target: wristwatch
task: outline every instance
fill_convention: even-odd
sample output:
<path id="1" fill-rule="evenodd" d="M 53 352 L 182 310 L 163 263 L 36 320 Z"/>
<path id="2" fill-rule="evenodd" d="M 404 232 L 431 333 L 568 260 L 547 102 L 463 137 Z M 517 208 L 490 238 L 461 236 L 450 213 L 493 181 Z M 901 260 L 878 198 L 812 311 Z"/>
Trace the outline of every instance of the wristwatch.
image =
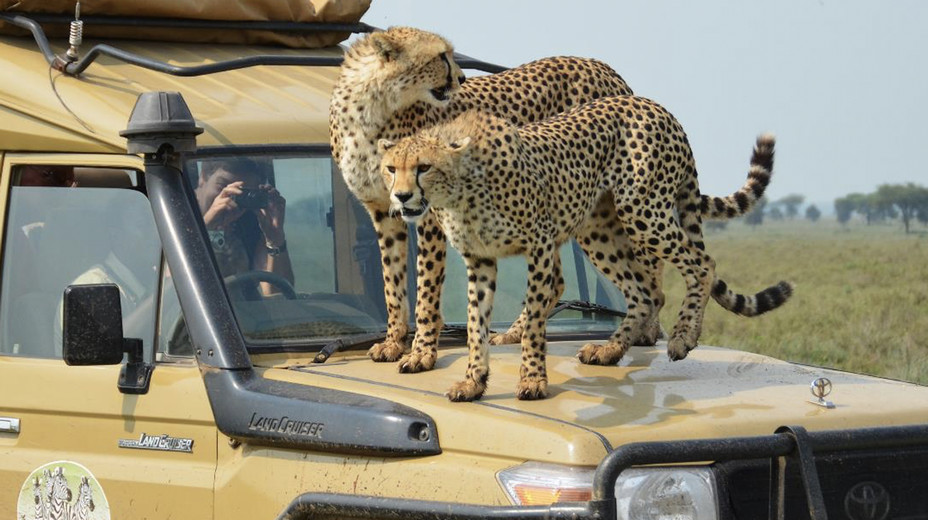
<path id="1" fill-rule="evenodd" d="M 265 244 L 266 250 L 269 256 L 275 257 L 280 255 L 282 253 L 287 252 L 287 244 L 285 239 L 280 245 L 275 247 L 268 243 Z"/>

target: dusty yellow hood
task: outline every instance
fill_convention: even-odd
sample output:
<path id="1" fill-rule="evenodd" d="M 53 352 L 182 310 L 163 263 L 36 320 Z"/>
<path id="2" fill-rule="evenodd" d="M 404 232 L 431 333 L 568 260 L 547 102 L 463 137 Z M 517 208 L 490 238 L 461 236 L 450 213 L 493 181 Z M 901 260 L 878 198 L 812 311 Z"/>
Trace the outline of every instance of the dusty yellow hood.
<path id="1" fill-rule="evenodd" d="M 323 364 L 307 364 L 305 359 L 279 356 L 255 357 L 256 366 L 289 366 L 292 370 L 266 370 L 267 377 L 373 395 L 406 404 L 431 415 L 437 422 L 442 449 L 506 455 L 523 460 L 540 460 L 570 464 L 596 464 L 610 448 L 631 442 L 771 434 L 780 425 L 801 425 L 811 430 L 835 429 L 928 422 L 928 387 L 788 363 L 755 354 L 702 345 L 681 362 L 669 362 L 663 345 L 633 348 L 617 367 L 584 366 L 574 357 L 581 344 L 576 342 L 550 343 L 548 363 L 550 398 L 540 401 L 518 401 L 514 396 L 520 358 L 518 346 L 493 347 L 489 390 L 479 403 L 449 403 L 442 393 L 463 375 L 467 363 L 465 348 L 441 349 L 436 370 L 419 374 L 399 374 L 394 364 L 374 364 L 362 352 L 334 358 Z M 831 410 L 810 403 L 810 382 L 817 377 L 828 377 L 834 385 L 828 398 L 837 405 Z"/>

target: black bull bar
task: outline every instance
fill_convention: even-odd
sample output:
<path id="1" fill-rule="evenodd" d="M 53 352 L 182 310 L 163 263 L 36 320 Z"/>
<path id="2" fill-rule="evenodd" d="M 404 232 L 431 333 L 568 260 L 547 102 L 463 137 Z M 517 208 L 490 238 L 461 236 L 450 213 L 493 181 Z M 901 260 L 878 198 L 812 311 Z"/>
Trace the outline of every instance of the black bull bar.
<path id="1" fill-rule="evenodd" d="M 924 447 L 928 447 L 928 425 L 905 426 L 808 432 L 800 426 L 779 427 L 773 435 L 734 438 L 633 443 L 621 446 L 608 454 L 598 466 L 594 475 L 592 499 L 586 502 L 558 503 L 547 506 L 490 506 L 419 500 L 326 493 L 305 493 L 295 498 L 279 516 L 278 520 L 294 520 L 339 518 L 432 520 L 445 519 L 463 520 L 476 519 L 536 519 L 611 520 L 616 518 L 615 484 L 622 471 L 632 466 L 759 459 L 770 459 L 770 502 L 769 519 L 785 518 L 785 472 L 787 465 L 796 465 L 799 470 L 810 519 L 825 520 L 827 515 L 815 460 L 815 454 Z"/>

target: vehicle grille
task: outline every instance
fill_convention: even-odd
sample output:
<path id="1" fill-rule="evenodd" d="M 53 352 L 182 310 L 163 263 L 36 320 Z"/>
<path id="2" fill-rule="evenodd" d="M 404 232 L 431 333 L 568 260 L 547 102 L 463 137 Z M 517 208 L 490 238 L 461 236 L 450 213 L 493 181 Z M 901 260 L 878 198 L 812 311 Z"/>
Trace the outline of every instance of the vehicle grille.
<path id="1" fill-rule="evenodd" d="M 928 450 L 895 449 L 890 451 L 835 452 L 816 456 L 816 465 L 829 519 L 875 520 L 894 519 L 928 519 Z M 719 477 L 722 518 L 745 519 L 769 518 L 770 460 L 755 460 L 722 462 L 715 465 Z M 785 517 L 791 519 L 810 519 L 805 494 L 797 465 L 788 463 L 786 474 L 786 496 Z"/>

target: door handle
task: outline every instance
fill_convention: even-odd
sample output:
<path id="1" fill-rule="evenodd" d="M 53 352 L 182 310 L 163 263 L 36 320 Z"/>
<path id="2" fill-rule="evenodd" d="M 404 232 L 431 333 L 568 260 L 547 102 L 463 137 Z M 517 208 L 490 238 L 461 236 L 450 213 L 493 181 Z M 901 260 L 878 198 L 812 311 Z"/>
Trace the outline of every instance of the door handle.
<path id="1" fill-rule="evenodd" d="M 18 434 L 20 431 L 20 419 L 16 418 L 0 417 L 0 433 L 13 433 Z"/>

